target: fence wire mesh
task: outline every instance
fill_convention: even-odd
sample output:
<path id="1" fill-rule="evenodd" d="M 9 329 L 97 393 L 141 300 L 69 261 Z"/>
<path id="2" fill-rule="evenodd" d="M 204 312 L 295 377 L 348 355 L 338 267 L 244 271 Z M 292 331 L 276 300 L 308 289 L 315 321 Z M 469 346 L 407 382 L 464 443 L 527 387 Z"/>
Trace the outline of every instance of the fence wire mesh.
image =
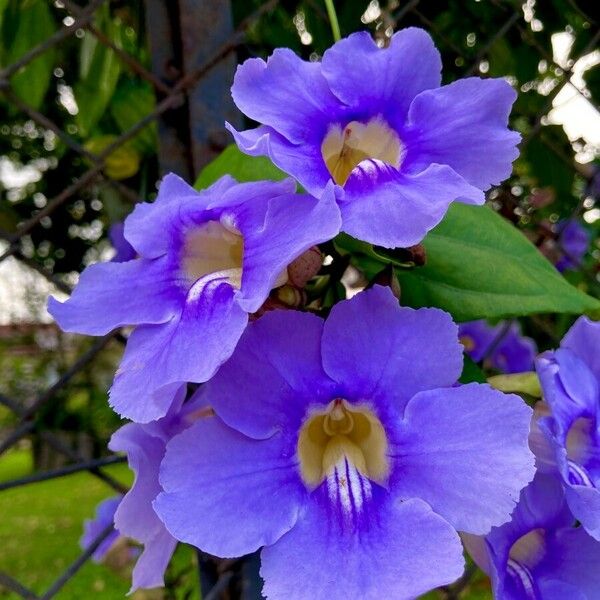
<path id="1" fill-rule="evenodd" d="M 46 28 L 39 20 L 33 23 L 35 42 L 12 57 L 5 51 L 0 72 L 2 155 L 17 163 L 33 162 L 40 176 L 20 187 L 2 186 L 0 263 L 14 260 L 48 281 L 51 289 L 68 294 L 82 267 L 104 256 L 106 223 L 123 217 L 137 201 L 153 195 L 158 176 L 172 169 L 189 180 L 229 142 L 222 126 L 224 120 L 240 121 L 227 95 L 237 60 L 256 55 L 265 56 L 275 45 L 291 45 L 307 58 L 316 59 L 331 42 L 326 10 L 319 0 L 250 2 L 217 0 L 197 3 L 190 0 L 168 3 L 157 0 L 93 0 L 84 5 L 72 0 L 41 1 L 24 9 L 47 15 L 58 26 Z M 575 155 L 598 154 L 593 144 L 567 138 L 561 128 L 551 125 L 549 115 L 566 89 L 592 103 L 591 84 L 582 80 L 577 65 L 596 48 L 600 34 L 596 21 L 573 1 L 537 3 L 498 0 L 445 3 L 394 0 L 387 2 L 340 2 L 338 7 L 344 35 L 367 26 L 383 46 L 394 30 L 411 25 L 423 26 L 434 36 L 450 79 L 465 76 L 508 75 L 521 94 L 511 120 L 523 134 L 524 162 L 510 181 L 488 195 L 492 205 L 541 245 L 553 227 L 537 218 L 535 200 L 548 185 L 568 194 L 559 216 L 564 219 L 593 209 L 595 200 L 589 189 L 595 172 Z M 77 381 L 82 372 L 94 370 L 104 353 L 117 354 L 126 337 L 117 331 L 89 343 L 70 340 L 68 351 L 56 348 L 61 357 L 74 355 L 71 364 L 60 363 L 48 386 L 43 390 L 1 388 L 0 403 L 5 410 L 0 430 L 0 457 L 27 441 L 63 457 L 57 465 L 39 463 L 33 473 L 1 481 L 0 492 L 86 471 L 120 494 L 128 488 L 106 468 L 125 459 L 99 450 L 84 452 L 46 417 L 59 409 L 82 384 Z M 240 584 L 246 570 L 242 561 L 215 562 L 200 556 L 202 597 L 255 597 L 258 592 Z M 0 589 L 14 597 L 49 599 L 58 595 L 110 533 L 109 527 L 43 590 L 34 591 L 0 566 Z M 96 138 L 88 133 L 95 128 L 76 109 L 73 92 L 82 112 L 91 94 L 97 124 L 104 120 L 113 132 Z M 571 55 L 558 56 L 545 31 L 572 34 Z M 445 598 L 458 598 L 471 582 L 474 571 L 470 566 L 461 580 L 439 592 Z M 121 102 L 129 112 L 112 110 L 107 101 L 93 103 L 107 86 L 122 93 Z M 597 268 L 589 265 L 581 272 L 589 287 L 598 293 Z M 537 316 L 533 325 L 549 338 L 556 338 L 550 322 Z M 32 79 L 40 76 L 41 64 L 52 72 L 39 95 Z M 87 70 L 87 80 L 68 72 L 71 57 L 81 56 L 80 72 Z M 543 160 L 551 165 L 541 175 L 529 166 Z M 35 320 L 30 325 L 38 333 L 53 327 Z M 20 35 L 27 15 L 13 15 Z M 18 337 L 18 325 L 4 325 L 8 334 Z M 567 171 L 567 183 L 555 182 L 556 173 Z M 101 393 L 93 402 L 106 402 Z"/>

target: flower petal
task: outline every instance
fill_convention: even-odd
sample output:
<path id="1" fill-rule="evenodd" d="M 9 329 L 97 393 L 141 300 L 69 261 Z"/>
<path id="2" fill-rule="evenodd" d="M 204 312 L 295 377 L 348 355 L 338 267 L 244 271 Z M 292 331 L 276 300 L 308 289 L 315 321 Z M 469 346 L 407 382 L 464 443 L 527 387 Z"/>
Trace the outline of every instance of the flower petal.
<path id="1" fill-rule="evenodd" d="M 537 346 L 534 340 L 528 337 L 523 336 L 518 322 L 513 322 L 492 353 L 491 358 L 492 365 L 498 370 L 504 373 L 519 373 L 532 370 L 537 352 Z"/>
<path id="2" fill-rule="evenodd" d="M 544 534 L 521 546 L 518 559 L 521 566 L 540 584 L 536 569 L 547 550 L 547 543 L 556 528 L 571 527 L 574 521 L 566 503 L 562 485 L 556 477 L 543 475 L 538 472 L 531 483 L 522 490 L 517 506 L 511 516 L 511 520 L 498 527 L 494 527 L 486 537 L 467 534 L 461 535 L 467 550 L 478 566 L 491 577 L 495 598 L 520 598 L 522 594 L 521 582 L 516 571 L 510 571 L 508 567 L 509 554 L 515 543 L 524 536 L 535 530 L 545 530 Z"/>
<path id="3" fill-rule="evenodd" d="M 600 489 L 593 487 L 588 487 L 581 485 L 575 485 L 567 482 L 565 491 L 568 504 L 574 516 L 580 521 L 582 526 L 595 540 L 600 541 Z"/>
<path id="4" fill-rule="evenodd" d="M 329 240 L 339 233 L 341 220 L 331 183 L 319 199 L 306 195 L 283 195 L 271 198 L 264 202 L 264 210 L 259 210 L 256 204 L 246 203 L 240 206 L 237 212 L 239 227 L 244 237 L 244 256 L 241 295 L 238 299 L 239 305 L 250 313 L 255 312 L 264 303 L 278 276 L 295 259 L 312 246 Z"/>
<path id="5" fill-rule="evenodd" d="M 581 593 L 583 598 L 592 599 L 600 596 L 600 544 L 586 533 L 583 528 L 564 528 L 546 537 L 547 548 L 545 560 L 537 569 L 538 577 L 551 580 L 541 586 L 541 590 L 550 590 L 552 579 L 558 580 L 564 584 L 569 584 Z M 577 598 L 577 596 L 562 596 L 561 600 L 567 598 Z M 557 596 L 547 596 L 553 598 L 560 598 Z M 547 595 L 543 595 L 544 600 Z"/>
<path id="6" fill-rule="evenodd" d="M 395 463 L 390 486 L 400 498 L 418 497 L 424 500 L 458 530 L 478 534 L 487 533 L 491 527 L 507 521 L 516 504 L 520 491 L 534 476 L 534 458 L 528 447 L 527 441 L 532 411 L 520 397 L 501 393 L 486 385 L 470 384 L 461 387 L 426 391 L 417 395 L 408 403 L 395 447 L 392 451 Z"/>
<path id="7" fill-rule="evenodd" d="M 272 311 L 250 324 L 242 336 L 233 355 L 220 369 L 197 393 L 230 426 L 251 437 L 266 438 L 278 431 L 287 431 L 295 436 L 309 404 L 316 402 L 328 402 L 332 397 L 333 383 L 323 371 L 321 356 L 321 338 L 324 321 L 313 314 L 296 311 Z"/>
<path id="8" fill-rule="evenodd" d="M 229 176 L 224 176 L 204 191 L 198 192 L 177 175 L 171 173 L 163 177 L 156 200 L 152 203 L 145 202 L 137 204 L 134 210 L 126 219 L 124 229 L 125 237 L 139 254 L 147 258 L 154 258 L 165 254 L 173 249 L 179 242 L 181 231 L 185 226 L 200 216 L 214 197 L 219 197 L 236 184 L 235 180 Z"/>
<path id="9" fill-rule="evenodd" d="M 459 336 L 461 341 L 465 346 L 465 352 L 471 357 L 473 361 L 478 362 L 487 356 L 489 349 L 500 334 L 501 328 L 497 326 L 493 327 L 484 320 L 483 319 L 459 324 Z"/>
<path id="10" fill-rule="evenodd" d="M 371 400 L 381 403 L 392 403 L 400 413 L 410 398 L 420 391 L 454 384 L 460 375 L 463 361 L 462 346 L 458 341 L 458 330 L 448 314 L 440 310 L 424 308 L 417 310 L 401 307 L 389 288 L 376 287 L 360 293 L 350 300 L 341 302 L 334 306 L 324 327 L 322 347 L 324 369 L 328 375 L 341 385 L 341 393 L 350 399 Z"/>
<path id="11" fill-rule="evenodd" d="M 96 509 L 95 515 L 93 519 L 88 519 L 84 521 L 84 532 L 79 542 L 82 549 L 86 549 L 93 544 L 109 525 L 114 525 L 114 515 L 122 499 L 122 495 L 106 499 L 99 503 Z M 111 533 L 103 539 L 92 555 L 92 560 L 96 562 L 101 562 L 106 555 L 121 536 L 119 532 L 113 529 Z"/>
<path id="12" fill-rule="evenodd" d="M 451 202 L 462 196 L 479 197 L 483 203 L 483 194 L 469 184 L 449 167 L 444 165 L 430 165 L 423 171 L 416 174 L 404 174 L 378 160 L 364 160 L 355 168 L 346 183 L 340 205 L 342 216 L 342 230 L 359 239 L 389 248 L 412 246 L 422 241 L 426 234 L 442 220 Z"/>
<path id="13" fill-rule="evenodd" d="M 164 574 L 166 570 L 177 545 L 177 540 L 171 536 L 171 534 L 164 529 L 146 542 L 144 550 L 138 559 L 132 573 L 132 585 L 130 594 L 138 589 L 147 589 L 164 586 Z"/>
<path id="14" fill-rule="evenodd" d="M 141 423 L 146 423 L 165 415 L 173 400 L 173 393 L 177 385 L 186 382 L 200 383 L 208 380 L 233 351 L 247 323 L 248 315 L 235 302 L 233 288 L 227 283 L 217 280 L 203 284 L 201 279 L 190 291 L 185 307 L 181 315 L 162 325 L 139 326 L 129 338 L 125 353 L 110 392 L 110 405 L 121 415 Z M 197 286 L 202 287 L 197 296 L 195 291 Z"/>
<path id="15" fill-rule="evenodd" d="M 419 172 L 432 163 L 447 164 L 471 184 L 482 190 L 498 184 L 512 173 L 512 163 L 518 155 L 517 145 L 520 139 L 519 134 L 507 128 L 508 116 L 517 94 L 504 79 L 482 79 L 474 77 L 459 80 L 437 89 L 423 92 L 414 99 L 410 107 L 404 141 L 408 151 L 402 167 L 412 172 Z M 481 204 L 483 199 L 464 194 L 469 203 Z"/>
<path id="16" fill-rule="evenodd" d="M 79 282 L 69 299 L 62 303 L 50 296 L 48 303 L 48 310 L 63 330 L 91 335 L 104 335 L 121 325 L 135 325 L 140 323 L 157 324 L 166 322 L 177 313 L 183 299 L 173 279 L 173 274 L 165 257 L 154 260 L 139 259 L 121 263 L 112 262 L 92 264 L 82 273 Z"/>
<path id="17" fill-rule="evenodd" d="M 125 496 L 116 512 L 115 523 L 118 530 L 123 534 L 140 542 L 145 543 L 160 532 L 164 531 L 164 527 L 153 510 L 151 503 L 161 490 L 158 480 L 158 471 L 160 463 L 164 455 L 164 441 L 148 433 L 143 425 L 130 423 L 123 426 L 113 434 L 108 447 L 115 452 L 126 452 L 129 466 L 136 476 L 133 486 Z"/>
<path id="18" fill-rule="evenodd" d="M 579 358 L 583 360 L 595 376 L 597 380 L 600 380 L 600 322 L 596 321 L 591 321 L 588 317 L 582 316 L 577 320 L 564 337 L 561 343 L 561 347 L 573 351 Z"/>
<path id="19" fill-rule="evenodd" d="M 588 600 L 594 597 L 594 595 L 589 596 L 582 591 L 578 589 L 576 585 L 572 585 L 556 579 L 544 579 L 538 583 L 538 590 L 544 600 L 564 600 L 568 598 L 570 600 Z M 597 587 L 594 591 L 596 596 L 600 590 Z M 597 563 L 593 566 L 596 567 Z"/>
<path id="20" fill-rule="evenodd" d="M 351 531 L 343 532 L 329 521 L 326 509 L 317 502 L 312 501 L 294 527 L 276 543 L 263 549 L 261 575 L 265 581 L 263 593 L 268 599 L 284 598 L 288 600 L 328 600 L 344 598 L 393 598 L 397 600 L 411 599 L 435 587 L 452 582 L 460 576 L 464 566 L 460 541 L 453 528 L 420 500 L 411 500 L 404 502 L 386 502 L 360 532 Z"/>
<path id="21" fill-rule="evenodd" d="M 307 191 L 318 197 L 322 194 L 331 177 L 322 156 L 320 146 L 315 144 L 293 144 L 287 140 L 270 127 L 264 126 L 249 130 L 238 132 L 227 122 L 226 127 L 232 134 L 237 145 L 243 152 L 252 156 L 267 156 L 280 169 L 296 178 Z"/>
<path id="22" fill-rule="evenodd" d="M 564 445 L 568 431 L 571 426 L 577 418 L 584 417 L 595 418 L 597 410 L 599 387 L 596 379 L 586 364 L 571 350 L 561 348 L 555 351 L 542 353 L 536 361 L 536 367 L 545 400 L 551 408 L 553 418 L 558 426 L 557 434 L 560 443 Z"/>
<path id="23" fill-rule="evenodd" d="M 258 58 L 249 59 L 239 66 L 236 72 L 231 92 L 235 103 L 242 112 L 255 121 L 269 126 L 293 143 L 311 142 L 320 144 L 326 132 L 329 123 L 341 109 L 340 103 L 331 92 L 327 83 L 321 72 L 321 64 L 304 61 L 288 48 L 277 48 L 266 62 Z"/>
<path id="24" fill-rule="evenodd" d="M 181 408 L 186 392 L 186 386 L 182 384 L 176 392 L 171 411 L 167 417 L 147 425 L 132 423 L 123 426 L 113 434 L 109 444 L 110 450 L 126 452 L 129 466 L 135 475 L 134 483 L 123 499 L 116 513 L 115 522 L 120 532 L 144 544 L 144 550 L 138 559 L 133 571 L 132 591 L 141 588 L 150 588 L 164 585 L 163 577 L 177 542 L 167 531 L 152 508 L 152 502 L 162 490 L 158 478 L 160 465 L 165 453 L 165 446 L 168 439 L 187 425 L 180 415 Z"/>
<path id="25" fill-rule="evenodd" d="M 294 526 L 307 493 L 298 476 L 295 456 L 282 454 L 282 439 L 278 434 L 266 440 L 255 441 L 228 427 L 217 416 L 197 422 L 170 442 L 161 469 L 160 481 L 165 491 L 157 499 L 154 504 L 156 511 L 174 537 L 217 556 L 228 557 L 240 556 L 254 551 L 263 545 L 273 543 Z"/>
<path id="26" fill-rule="evenodd" d="M 428 33 L 418 28 L 406 28 L 394 34 L 386 48 L 379 48 L 368 32 L 355 33 L 336 43 L 324 53 L 322 61 L 322 71 L 333 93 L 343 102 L 353 108 L 363 111 L 368 110 L 374 115 L 381 114 L 394 125 L 403 125 L 410 103 L 416 95 L 425 90 L 438 87 L 441 82 L 441 71 L 442 65 L 440 55 Z"/>

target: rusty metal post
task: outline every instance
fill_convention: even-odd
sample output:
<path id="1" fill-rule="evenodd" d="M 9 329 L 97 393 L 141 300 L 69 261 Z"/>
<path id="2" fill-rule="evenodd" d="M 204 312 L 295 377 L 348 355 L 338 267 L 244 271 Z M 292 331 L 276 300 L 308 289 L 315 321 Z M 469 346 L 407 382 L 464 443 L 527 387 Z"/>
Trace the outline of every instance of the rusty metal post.
<path id="1" fill-rule="evenodd" d="M 189 93 L 190 133 L 192 148 L 193 166 L 196 174 L 228 144 L 232 142 L 231 137 L 223 127 L 226 120 L 237 126 L 242 119 L 231 98 L 230 90 L 236 65 L 236 53 L 231 53 L 220 61 Z M 230 0 L 179 0 L 184 69 L 186 73 L 191 72 L 210 58 L 218 48 L 231 38 L 234 29 Z"/>
<path id="2" fill-rule="evenodd" d="M 236 61 L 233 53 L 224 57 L 193 87 L 182 97 L 180 106 L 164 114 L 159 120 L 159 161 L 162 172 L 173 171 L 190 180 L 231 141 L 224 127 L 226 119 L 239 126 L 241 118 L 232 101 L 230 92 Z M 180 78 L 192 73 L 205 63 L 229 40 L 234 32 L 230 0 L 181 0 L 170 2 L 162 0 L 146 0 L 146 20 L 152 56 L 153 72 L 163 81 L 172 86 Z"/>
<path id="3" fill-rule="evenodd" d="M 179 24 L 179 7 L 177 1 L 153 0 L 145 0 L 145 20 L 151 54 L 152 71 L 162 81 L 171 87 L 184 75 Z M 189 113 L 185 96 L 182 92 L 179 106 L 165 112 L 157 119 L 158 131 L 158 156 L 161 175 L 172 171 L 190 182 L 193 176 L 192 158 L 190 149 L 189 126 Z M 157 101 L 162 100 L 161 94 L 157 92 Z"/>

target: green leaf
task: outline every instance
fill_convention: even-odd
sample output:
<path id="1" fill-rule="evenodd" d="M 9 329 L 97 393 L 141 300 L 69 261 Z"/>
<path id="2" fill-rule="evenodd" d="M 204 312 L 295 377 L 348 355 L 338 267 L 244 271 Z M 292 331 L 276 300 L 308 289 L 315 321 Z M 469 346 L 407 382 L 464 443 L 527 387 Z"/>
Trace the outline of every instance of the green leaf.
<path id="1" fill-rule="evenodd" d="M 539 313 L 600 313 L 600 301 L 571 286 L 526 238 L 521 232 L 488 207 L 476 207 L 454 202 L 442 223 L 429 233 L 424 242 L 427 255 L 427 265 L 411 270 L 398 270 L 402 304 L 415 307 L 436 306 L 450 312 L 457 321 L 468 321 L 483 318 L 504 318 Z"/>
<path id="2" fill-rule="evenodd" d="M 30 0 L 14 7 L 6 15 L 6 21 L 3 25 L 3 31 L 8 26 L 14 27 L 14 36 L 6 57 L 6 63 L 11 64 L 52 35 L 56 29 L 56 25 L 46 0 Z M 56 53 L 54 49 L 50 48 L 34 59 L 14 74 L 10 79 L 12 91 L 30 106 L 36 110 L 40 108 L 51 81 Z"/>
<path id="3" fill-rule="evenodd" d="M 245 182 L 263 180 L 281 180 L 288 176 L 273 165 L 267 157 L 254 157 L 244 154 L 234 145 L 230 145 L 214 160 L 201 171 L 194 185 L 195 189 L 203 189 L 209 186 L 224 175 L 228 174 L 234 177 L 238 182 Z"/>
<path id="4" fill-rule="evenodd" d="M 118 58 L 113 50 L 100 43 L 90 32 L 86 31 L 81 47 L 80 64 L 80 79 L 74 86 L 74 94 L 79 110 L 76 116 L 77 124 L 82 137 L 88 137 L 100 119 L 104 114 L 114 94 L 121 71 L 121 66 Z M 107 11 L 102 13 L 101 20 L 103 24 L 100 28 L 106 33 L 117 47 L 121 47 L 121 24 L 111 20 L 110 16 Z"/>
<path id="5" fill-rule="evenodd" d="M 152 88 L 148 83 L 135 80 L 127 80 L 120 83 L 112 99 L 109 109 L 121 132 L 125 133 L 154 110 L 155 106 L 155 98 Z M 157 136 L 156 121 L 153 121 L 145 127 L 131 140 L 131 144 L 141 153 L 147 154 L 156 152 L 157 144 Z"/>
<path id="6" fill-rule="evenodd" d="M 464 384 L 473 382 L 482 383 L 486 383 L 486 376 L 482 370 L 469 356 L 465 354 L 464 357 L 463 370 L 461 375 L 459 381 Z"/>

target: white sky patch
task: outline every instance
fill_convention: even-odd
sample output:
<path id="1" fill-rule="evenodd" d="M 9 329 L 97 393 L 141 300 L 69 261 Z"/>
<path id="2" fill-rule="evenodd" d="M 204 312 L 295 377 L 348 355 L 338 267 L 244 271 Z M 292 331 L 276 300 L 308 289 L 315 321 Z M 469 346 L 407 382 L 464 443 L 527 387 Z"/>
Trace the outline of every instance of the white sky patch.
<path id="1" fill-rule="evenodd" d="M 61 300 L 66 299 L 66 295 L 60 292 L 40 274 L 23 264 L 12 256 L 0 262 L 0 325 L 24 322 L 51 323 L 52 319 L 46 309 L 46 302 L 49 294 L 55 295 Z M 8 247 L 8 243 L 0 242 L 0 254 L 5 252 Z"/>
<path id="2" fill-rule="evenodd" d="M 586 142 L 584 148 L 576 153 L 575 157 L 578 162 L 583 163 L 593 161 L 600 153 L 600 113 L 585 96 L 590 94 L 586 88 L 583 75 L 587 70 L 600 63 L 600 51 L 596 50 L 584 56 L 572 65 L 573 75 L 556 96 L 553 101 L 553 107 L 548 116 L 548 121 L 553 124 L 562 125 L 568 138 L 572 141 L 582 139 Z M 569 55 L 573 46 L 574 38 L 570 33 L 564 32 L 552 35 L 554 61 L 563 68 L 569 68 Z"/>
<path id="3" fill-rule="evenodd" d="M 33 166 L 29 165 L 20 165 L 12 161 L 6 156 L 0 156 L 0 181 L 6 189 L 18 189 L 23 188 L 28 184 L 36 182 L 40 180 L 42 175 L 41 171 Z"/>
<path id="4" fill-rule="evenodd" d="M 369 3 L 365 11 L 361 17 L 361 22 L 365 24 L 371 23 L 380 17 L 381 11 L 379 3 L 377 0 L 373 0 L 369 2 Z"/>
<path id="5" fill-rule="evenodd" d="M 78 106 L 75 99 L 73 91 L 71 87 L 64 84 L 59 84 L 57 88 L 59 96 L 59 101 L 61 104 L 67 111 L 71 115 L 76 115 L 79 111 Z"/>

